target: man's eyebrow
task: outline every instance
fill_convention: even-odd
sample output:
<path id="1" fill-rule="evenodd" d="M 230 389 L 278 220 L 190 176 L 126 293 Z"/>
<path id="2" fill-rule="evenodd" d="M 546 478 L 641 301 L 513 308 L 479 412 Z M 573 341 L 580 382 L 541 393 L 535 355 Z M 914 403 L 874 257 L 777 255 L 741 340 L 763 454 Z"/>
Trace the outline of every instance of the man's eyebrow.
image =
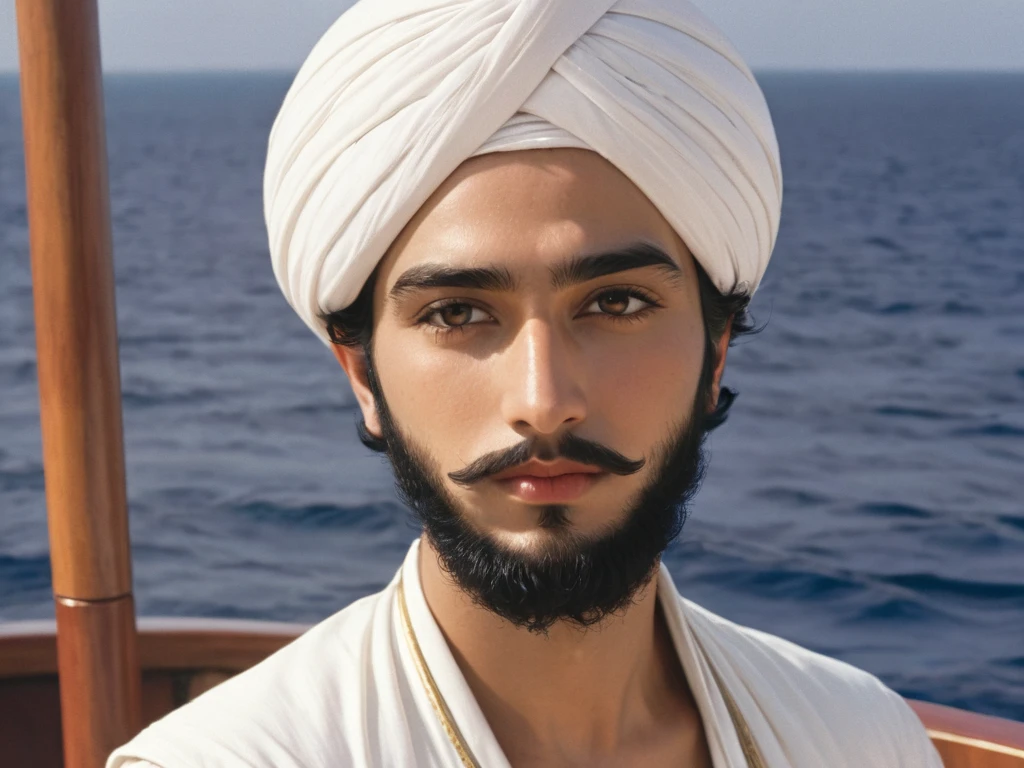
<path id="1" fill-rule="evenodd" d="M 567 287 L 619 272 L 645 267 L 654 266 L 667 271 L 675 279 L 682 278 L 682 271 L 678 264 L 662 249 L 650 243 L 637 243 L 622 249 L 593 255 L 572 257 L 568 262 L 551 267 L 552 285 L 555 290 L 561 290 Z"/>
<path id="2" fill-rule="evenodd" d="M 652 266 L 665 270 L 675 279 L 682 278 L 682 269 L 663 249 L 649 243 L 637 243 L 626 247 L 603 253 L 574 257 L 550 268 L 552 287 L 557 290 L 623 271 Z M 412 267 L 400 276 L 388 293 L 390 299 L 397 300 L 408 293 L 435 288 L 466 288 L 491 291 L 510 292 L 517 290 L 518 282 L 507 268 L 494 266 L 462 268 L 438 264 L 423 264 Z"/>
<path id="3" fill-rule="evenodd" d="M 401 275 L 389 291 L 389 298 L 397 300 L 407 293 L 434 288 L 448 287 L 510 292 L 516 289 L 517 283 L 509 271 L 502 267 L 456 268 L 440 264 L 424 264 L 412 267 Z"/>

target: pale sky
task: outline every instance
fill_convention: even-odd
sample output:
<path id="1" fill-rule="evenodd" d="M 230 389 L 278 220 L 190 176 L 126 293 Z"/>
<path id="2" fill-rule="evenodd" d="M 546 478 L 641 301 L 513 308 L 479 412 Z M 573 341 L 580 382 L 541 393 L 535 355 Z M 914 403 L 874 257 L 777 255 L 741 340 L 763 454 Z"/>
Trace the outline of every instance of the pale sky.
<path id="1" fill-rule="evenodd" d="M 753 69 L 979 69 L 1024 71 L 1024 0 L 697 0 L 697 4 L 725 30 Z M 350 4 L 349 0 L 99 0 L 104 66 L 107 71 L 296 70 L 322 32 Z M 14 0 L 0 0 L 0 71 L 17 70 Z"/>

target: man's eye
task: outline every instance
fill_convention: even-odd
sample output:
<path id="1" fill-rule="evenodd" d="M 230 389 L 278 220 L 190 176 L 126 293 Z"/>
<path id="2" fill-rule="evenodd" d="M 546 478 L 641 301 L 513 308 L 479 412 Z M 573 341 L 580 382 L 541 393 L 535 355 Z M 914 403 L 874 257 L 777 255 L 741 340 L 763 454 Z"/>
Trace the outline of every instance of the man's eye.
<path id="1" fill-rule="evenodd" d="M 466 303 L 452 302 L 432 309 L 423 316 L 422 321 L 437 328 L 456 328 L 471 324 L 475 322 L 479 322 L 489 317 L 483 310 Z"/>
<path id="2" fill-rule="evenodd" d="M 590 312 L 586 314 L 603 314 L 615 316 L 630 316 L 642 311 L 657 303 L 645 294 L 635 289 L 616 289 L 603 292 L 589 305 L 587 309 L 596 308 L 595 312 Z"/>

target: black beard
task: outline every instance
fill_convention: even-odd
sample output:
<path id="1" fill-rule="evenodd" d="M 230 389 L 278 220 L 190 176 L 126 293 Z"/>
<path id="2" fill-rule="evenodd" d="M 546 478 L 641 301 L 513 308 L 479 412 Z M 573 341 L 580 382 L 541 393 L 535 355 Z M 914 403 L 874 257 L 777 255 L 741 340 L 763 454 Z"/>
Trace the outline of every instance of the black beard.
<path id="1" fill-rule="evenodd" d="M 550 542 L 541 553 L 529 554 L 509 551 L 476 530 L 446 488 L 425 453 L 403 437 L 388 408 L 367 349 L 367 372 L 399 494 L 420 520 L 446 572 L 472 600 L 518 627 L 542 634 L 559 621 L 586 628 L 627 607 L 655 573 L 665 548 L 679 535 L 689 512 L 689 504 L 699 488 L 705 469 L 704 445 L 707 390 L 702 377 L 689 417 L 658 449 L 661 463 L 616 527 L 593 537 L 574 533 L 563 506 L 546 504 L 541 513 L 541 526 L 550 531 Z M 585 457 L 620 456 L 612 450 L 569 435 L 559 443 L 557 452 L 544 449 L 529 441 L 499 453 L 498 466 L 514 466 L 533 456 L 547 461 L 558 456 L 611 469 L 615 461 L 603 465 Z M 624 468 L 618 474 L 634 472 Z"/>

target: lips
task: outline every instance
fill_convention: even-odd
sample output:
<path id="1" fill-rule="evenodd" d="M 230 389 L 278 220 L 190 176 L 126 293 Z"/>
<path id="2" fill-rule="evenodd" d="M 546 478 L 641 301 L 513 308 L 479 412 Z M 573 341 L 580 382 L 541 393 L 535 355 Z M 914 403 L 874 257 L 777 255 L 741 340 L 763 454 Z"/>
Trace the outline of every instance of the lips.
<path id="1" fill-rule="evenodd" d="M 599 474 L 603 471 L 596 467 L 566 460 L 559 460 L 549 463 L 544 463 L 533 460 L 504 471 L 493 476 L 494 480 L 503 480 L 520 477 L 548 478 L 568 474 Z"/>
<path id="2" fill-rule="evenodd" d="M 504 491 L 526 503 L 566 503 L 583 495 L 606 474 L 595 467 L 574 462 L 560 461 L 548 464 L 532 461 L 496 475 L 492 478 Z"/>

